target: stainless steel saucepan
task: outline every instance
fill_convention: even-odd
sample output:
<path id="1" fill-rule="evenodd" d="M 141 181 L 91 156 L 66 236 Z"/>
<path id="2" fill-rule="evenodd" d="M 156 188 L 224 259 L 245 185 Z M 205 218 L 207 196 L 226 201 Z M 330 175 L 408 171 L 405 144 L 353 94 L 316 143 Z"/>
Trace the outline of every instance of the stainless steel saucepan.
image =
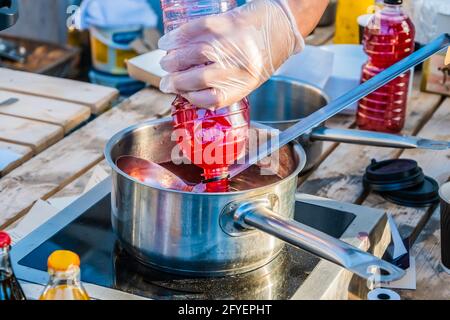
<path id="1" fill-rule="evenodd" d="M 401 269 L 332 237 L 293 220 L 296 190 L 298 174 L 304 169 L 306 162 L 306 155 L 302 146 L 295 142 L 282 148 L 280 158 L 286 159 L 278 172 L 282 179 L 275 183 L 254 189 L 225 193 L 192 193 L 172 190 L 146 185 L 123 173 L 115 164 L 117 158 L 123 155 L 133 155 L 159 163 L 170 161 L 175 142 L 171 141 L 172 123 L 169 118 L 133 126 L 115 135 L 106 146 L 105 155 L 109 165 L 113 168 L 112 213 L 112 225 L 123 247 L 142 262 L 164 271 L 199 276 L 214 276 L 241 273 L 261 267 L 273 259 L 281 250 L 286 242 L 340 265 L 366 279 L 372 275 L 372 267 L 380 268 L 387 272 L 381 276 L 382 282 L 400 278 L 404 273 Z M 261 125 L 253 124 L 257 129 Z"/>
<path id="2" fill-rule="evenodd" d="M 249 96 L 251 108 L 251 119 L 283 131 L 287 129 L 331 102 L 325 92 L 315 86 L 284 76 L 274 76 Z M 307 155 L 307 163 L 304 171 L 311 169 L 320 157 L 323 150 L 323 141 L 328 141 L 384 147 L 403 148 L 418 148 L 439 150 L 450 148 L 450 142 L 436 141 L 415 137 L 390 134 L 360 130 L 328 128 L 323 124 L 314 129 L 308 134 L 301 136 L 298 140 L 304 148 Z"/>

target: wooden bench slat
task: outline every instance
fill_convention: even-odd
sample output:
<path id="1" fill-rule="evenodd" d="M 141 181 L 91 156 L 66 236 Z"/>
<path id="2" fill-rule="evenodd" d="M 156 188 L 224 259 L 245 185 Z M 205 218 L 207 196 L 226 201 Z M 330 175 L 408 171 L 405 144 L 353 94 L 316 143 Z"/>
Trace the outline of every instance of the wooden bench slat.
<path id="1" fill-rule="evenodd" d="M 0 213 L 0 229 L 27 212 L 34 202 L 40 199 L 47 199 L 95 165 L 103 159 L 103 150 L 106 143 L 111 136 L 122 129 L 142 121 L 154 118 L 169 111 L 173 100 L 173 95 L 165 95 L 153 89 L 146 89 L 127 100 L 117 107 L 105 113 L 93 121 L 35 157 L 0 180 L 0 202 L 2 206 Z"/>
<path id="2" fill-rule="evenodd" d="M 33 153 L 32 149 L 30 147 L 9 143 L 0 141 L 0 178 L 15 168 L 31 158 Z"/>
<path id="3" fill-rule="evenodd" d="M 89 119 L 91 112 L 90 108 L 84 105 L 76 104 L 63 101 L 45 98 L 0 90 L 0 114 L 5 114 L 28 119 L 41 121 L 62 126 L 67 133 L 83 122 Z M 9 99 L 17 99 L 16 102 L 6 105 L 1 105 L 1 101 L 6 101 Z"/>
<path id="4" fill-rule="evenodd" d="M 111 103 L 118 95 L 118 90 L 111 88 L 78 81 L 53 77 L 1 68 L 0 69 L 0 89 L 55 99 L 89 106 L 94 114 L 98 114 L 103 112 L 110 107 Z"/>
<path id="5" fill-rule="evenodd" d="M 341 201 L 355 203 L 363 194 L 362 179 L 365 169 L 372 159 L 381 160 L 396 157 L 402 151 L 398 149 L 384 148 L 346 144 L 340 144 L 307 179 L 299 188 L 299 192 L 306 193 Z M 433 94 L 415 92 L 408 107 L 408 113 L 407 122 L 404 130 L 404 134 L 414 134 L 418 129 L 431 115 L 436 108 L 440 101 L 440 96 Z"/>
<path id="6" fill-rule="evenodd" d="M 34 153 L 39 153 L 48 147 L 64 137 L 63 128 L 60 126 L 11 116 L 5 115 L 0 115 L 0 140 L 13 143 L 30 146 L 33 149 Z"/>

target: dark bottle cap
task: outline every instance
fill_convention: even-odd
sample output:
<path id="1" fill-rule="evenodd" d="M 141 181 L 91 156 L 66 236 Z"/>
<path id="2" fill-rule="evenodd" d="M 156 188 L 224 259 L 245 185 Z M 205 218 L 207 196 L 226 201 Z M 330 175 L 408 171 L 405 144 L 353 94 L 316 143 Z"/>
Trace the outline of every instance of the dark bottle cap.
<path id="1" fill-rule="evenodd" d="M 384 0 L 385 5 L 386 4 L 395 5 L 401 5 L 403 2 L 403 0 Z"/>
<path id="2" fill-rule="evenodd" d="M 365 189 L 382 192 L 400 190 L 420 185 L 424 180 L 424 175 L 421 168 L 418 165 L 416 161 L 407 159 L 395 159 L 393 160 L 387 160 L 379 162 L 372 160 L 372 164 L 367 167 L 366 172 L 363 178 L 363 184 Z"/>
<path id="3" fill-rule="evenodd" d="M 439 185 L 435 180 L 430 177 L 426 177 L 423 183 L 419 185 L 414 187 L 396 191 L 386 192 L 380 194 L 387 200 L 402 206 L 413 207 L 423 207 L 431 205 L 439 201 Z"/>
<path id="4" fill-rule="evenodd" d="M 7 232 L 0 232 L 0 248 L 2 248 L 9 247 L 11 244 L 11 239 Z"/>

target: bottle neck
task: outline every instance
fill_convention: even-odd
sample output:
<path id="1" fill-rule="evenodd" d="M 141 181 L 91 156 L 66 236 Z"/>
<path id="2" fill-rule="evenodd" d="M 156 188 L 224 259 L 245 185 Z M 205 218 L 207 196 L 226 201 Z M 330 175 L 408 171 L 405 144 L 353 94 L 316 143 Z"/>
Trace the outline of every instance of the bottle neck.
<path id="1" fill-rule="evenodd" d="M 403 12 L 403 5 L 401 4 L 388 4 L 384 3 L 382 11 L 384 13 L 399 13 Z"/>
<path id="2" fill-rule="evenodd" d="M 6 248 L 0 248 L 0 273 L 2 273 L 8 275 L 8 276 L 13 274 L 12 269 L 9 252 L 9 247 L 4 247 Z"/>
<path id="3" fill-rule="evenodd" d="M 51 269 L 49 269 L 50 280 L 49 281 L 49 286 L 50 286 L 54 287 L 63 285 L 72 286 L 78 286 L 81 284 L 80 277 L 80 270 L 77 266 L 66 271 L 55 271 Z"/>
<path id="4" fill-rule="evenodd" d="M 203 176 L 205 181 L 213 179 L 217 179 L 218 177 L 222 177 L 222 179 L 212 182 L 206 183 L 206 192 L 214 193 L 219 192 L 228 192 L 229 190 L 229 181 L 228 177 L 229 173 L 229 169 L 228 167 L 224 167 L 222 168 L 204 169 L 204 172 Z"/>

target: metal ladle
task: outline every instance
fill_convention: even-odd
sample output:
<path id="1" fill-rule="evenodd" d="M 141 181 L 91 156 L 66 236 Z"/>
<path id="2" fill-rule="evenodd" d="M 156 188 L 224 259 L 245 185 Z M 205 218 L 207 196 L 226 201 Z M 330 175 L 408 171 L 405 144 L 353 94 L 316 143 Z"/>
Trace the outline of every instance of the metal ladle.
<path id="1" fill-rule="evenodd" d="M 242 172 L 251 166 L 290 142 L 307 133 L 327 120 L 361 99 L 425 60 L 434 54 L 449 46 L 450 44 L 450 34 L 443 34 L 422 48 L 378 74 L 369 80 L 338 98 L 333 101 L 324 107 L 308 116 L 301 121 L 274 137 L 267 143 L 260 145 L 256 154 L 250 156 L 246 163 L 242 165 L 236 166 L 229 171 L 232 178 Z"/>
<path id="2" fill-rule="evenodd" d="M 130 155 L 126 155 L 118 158 L 116 162 L 117 166 L 125 173 L 131 177 L 145 184 L 170 189 L 191 192 L 205 192 L 205 184 L 200 184 L 193 186 L 187 184 L 179 177 L 171 171 L 152 161 Z"/>

